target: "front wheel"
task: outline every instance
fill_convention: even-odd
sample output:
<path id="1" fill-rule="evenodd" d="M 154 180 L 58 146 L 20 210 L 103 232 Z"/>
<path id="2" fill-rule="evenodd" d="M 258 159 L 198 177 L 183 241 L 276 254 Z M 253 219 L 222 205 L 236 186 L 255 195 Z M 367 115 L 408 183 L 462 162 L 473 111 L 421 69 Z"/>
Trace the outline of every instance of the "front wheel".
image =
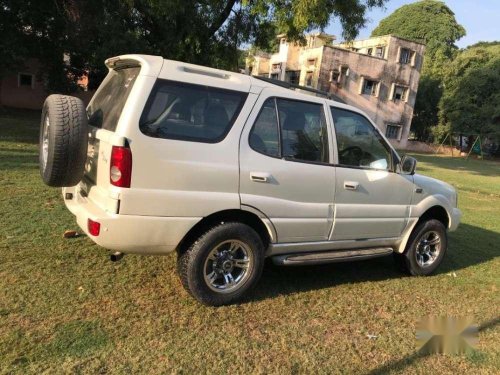
<path id="1" fill-rule="evenodd" d="M 436 270 L 443 260 L 447 247 L 447 236 L 445 227 L 440 221 L 433 219 L 418 224 L 411 234 L 405 250 L 402 254 L 395 254 L 396 261 L 403 271 L 412 275 L 424 276 L 430 274 Z"/>
<path id="2" fill-rule="evenodd" d="M 229 222 L 220 224 L 210 229 L 198 238 L 187 251 L 179 255 L 178 262 L 179 275 L 184 288 L 203 304 L 215 306 L 230 304 L 237 301 L 256 284 L 261 275 L 264 263 L 264 245 L 259 235 L 250 227 L 244 224 L 236 222 Z"/>

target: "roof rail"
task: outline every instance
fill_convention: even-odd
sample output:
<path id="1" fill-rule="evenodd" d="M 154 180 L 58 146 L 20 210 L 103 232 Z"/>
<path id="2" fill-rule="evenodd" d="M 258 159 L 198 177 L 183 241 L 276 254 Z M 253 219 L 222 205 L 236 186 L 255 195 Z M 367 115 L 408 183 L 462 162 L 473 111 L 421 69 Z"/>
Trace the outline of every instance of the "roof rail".
<path id="1" fill-rule="evenodd" d="M 285 88 L 292 90 L 300 90 L 315 94 L 326 98 L 332 100 L 345 104 L 347 103 L 337 96 L 333 94 L 329 93 L 325 91 L 319 90 L 309 87 L 299 85 L 287 82 L 266 77 L 258 76 L 253 76 L 253 77 L 266 82 Z"/>

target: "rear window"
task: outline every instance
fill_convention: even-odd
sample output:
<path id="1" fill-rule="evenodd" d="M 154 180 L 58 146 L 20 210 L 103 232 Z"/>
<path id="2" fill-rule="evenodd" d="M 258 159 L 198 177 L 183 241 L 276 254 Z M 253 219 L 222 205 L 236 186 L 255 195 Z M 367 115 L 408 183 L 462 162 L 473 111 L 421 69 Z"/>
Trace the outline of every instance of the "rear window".
<path id="1" fill-rule="evenodd" d="M 158 80 L 147 103 L 140 122 L 140 129 L 144 134 L 152 137 L 211 143 L 215 143 L 223 140 L 231 128 L 239 113 L 247 96 L 247 93 L 198 85 L 188 84 L 164 80 Z"/>
<path id="2" fill-rule="evenodd" d="M 88 109 L 89 125 L 115 132 L 118 121 L 120 117 L 126 101 L 131 91 L 137 77 L 140 71 L 140 67 L 134 67 L 117 70 L 112 70 L 102 84 L 97 93 L 94 97 Z"/>

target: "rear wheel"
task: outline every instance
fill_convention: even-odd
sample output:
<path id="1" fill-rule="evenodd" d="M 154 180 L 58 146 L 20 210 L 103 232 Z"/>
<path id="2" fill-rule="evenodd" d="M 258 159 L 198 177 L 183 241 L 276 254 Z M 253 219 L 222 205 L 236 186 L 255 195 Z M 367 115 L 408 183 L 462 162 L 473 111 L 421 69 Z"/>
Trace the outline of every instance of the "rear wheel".
<path id="1" fill-rule="evenodd" d="M 244 224 L 236 222 L 228 222 L 213 227 L 198 238 L 178 259 L 178 270 L 182 284 L 197 300 L 206 305 L 218 306 L 232 303 L 237 301 L 256 284 L 261 275 L 264 263 L 264 246 L 260 237 L 252 228 Z"/>
<path id="2" fill-rule="evenodd" d="M 440 221 L 433 219 L 421 223 L 413 230 L 405 250 L 402 254 L 395 254 L 396 261 L 402 270 L 412 275 L 428 275 L 435 271 L 442 261 L 447 249 L 447 236 L 445 227 Z"/>

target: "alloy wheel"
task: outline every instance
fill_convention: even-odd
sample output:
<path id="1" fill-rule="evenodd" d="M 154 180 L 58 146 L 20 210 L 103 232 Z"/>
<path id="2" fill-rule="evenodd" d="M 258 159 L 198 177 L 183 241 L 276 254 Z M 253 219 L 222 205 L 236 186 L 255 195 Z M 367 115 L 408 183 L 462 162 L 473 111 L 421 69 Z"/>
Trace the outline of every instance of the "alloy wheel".
<path id="1" fill-rule="evenodd" d="M 226 293 L 233 292 L 243 286 L 250 276 L 254 263 L 254 258 L 253 253 L 249 245 L 239 240 L 233 239 L 224 241 L 215 246 L 210 252 L 204 264 L 204 278 L 207 285 L 210 289 L 219 293 Z"/>
<path id="2" fill-rule="evenodd" d="M 439 256 L 441 249 L 441 239 L 438 233 L 434 231 L 431 231 L 424 233 L 417 244 L 416 251 L 416 260 L 419 266 L 424 268 L 428 267 L 434 263 Z"/>

